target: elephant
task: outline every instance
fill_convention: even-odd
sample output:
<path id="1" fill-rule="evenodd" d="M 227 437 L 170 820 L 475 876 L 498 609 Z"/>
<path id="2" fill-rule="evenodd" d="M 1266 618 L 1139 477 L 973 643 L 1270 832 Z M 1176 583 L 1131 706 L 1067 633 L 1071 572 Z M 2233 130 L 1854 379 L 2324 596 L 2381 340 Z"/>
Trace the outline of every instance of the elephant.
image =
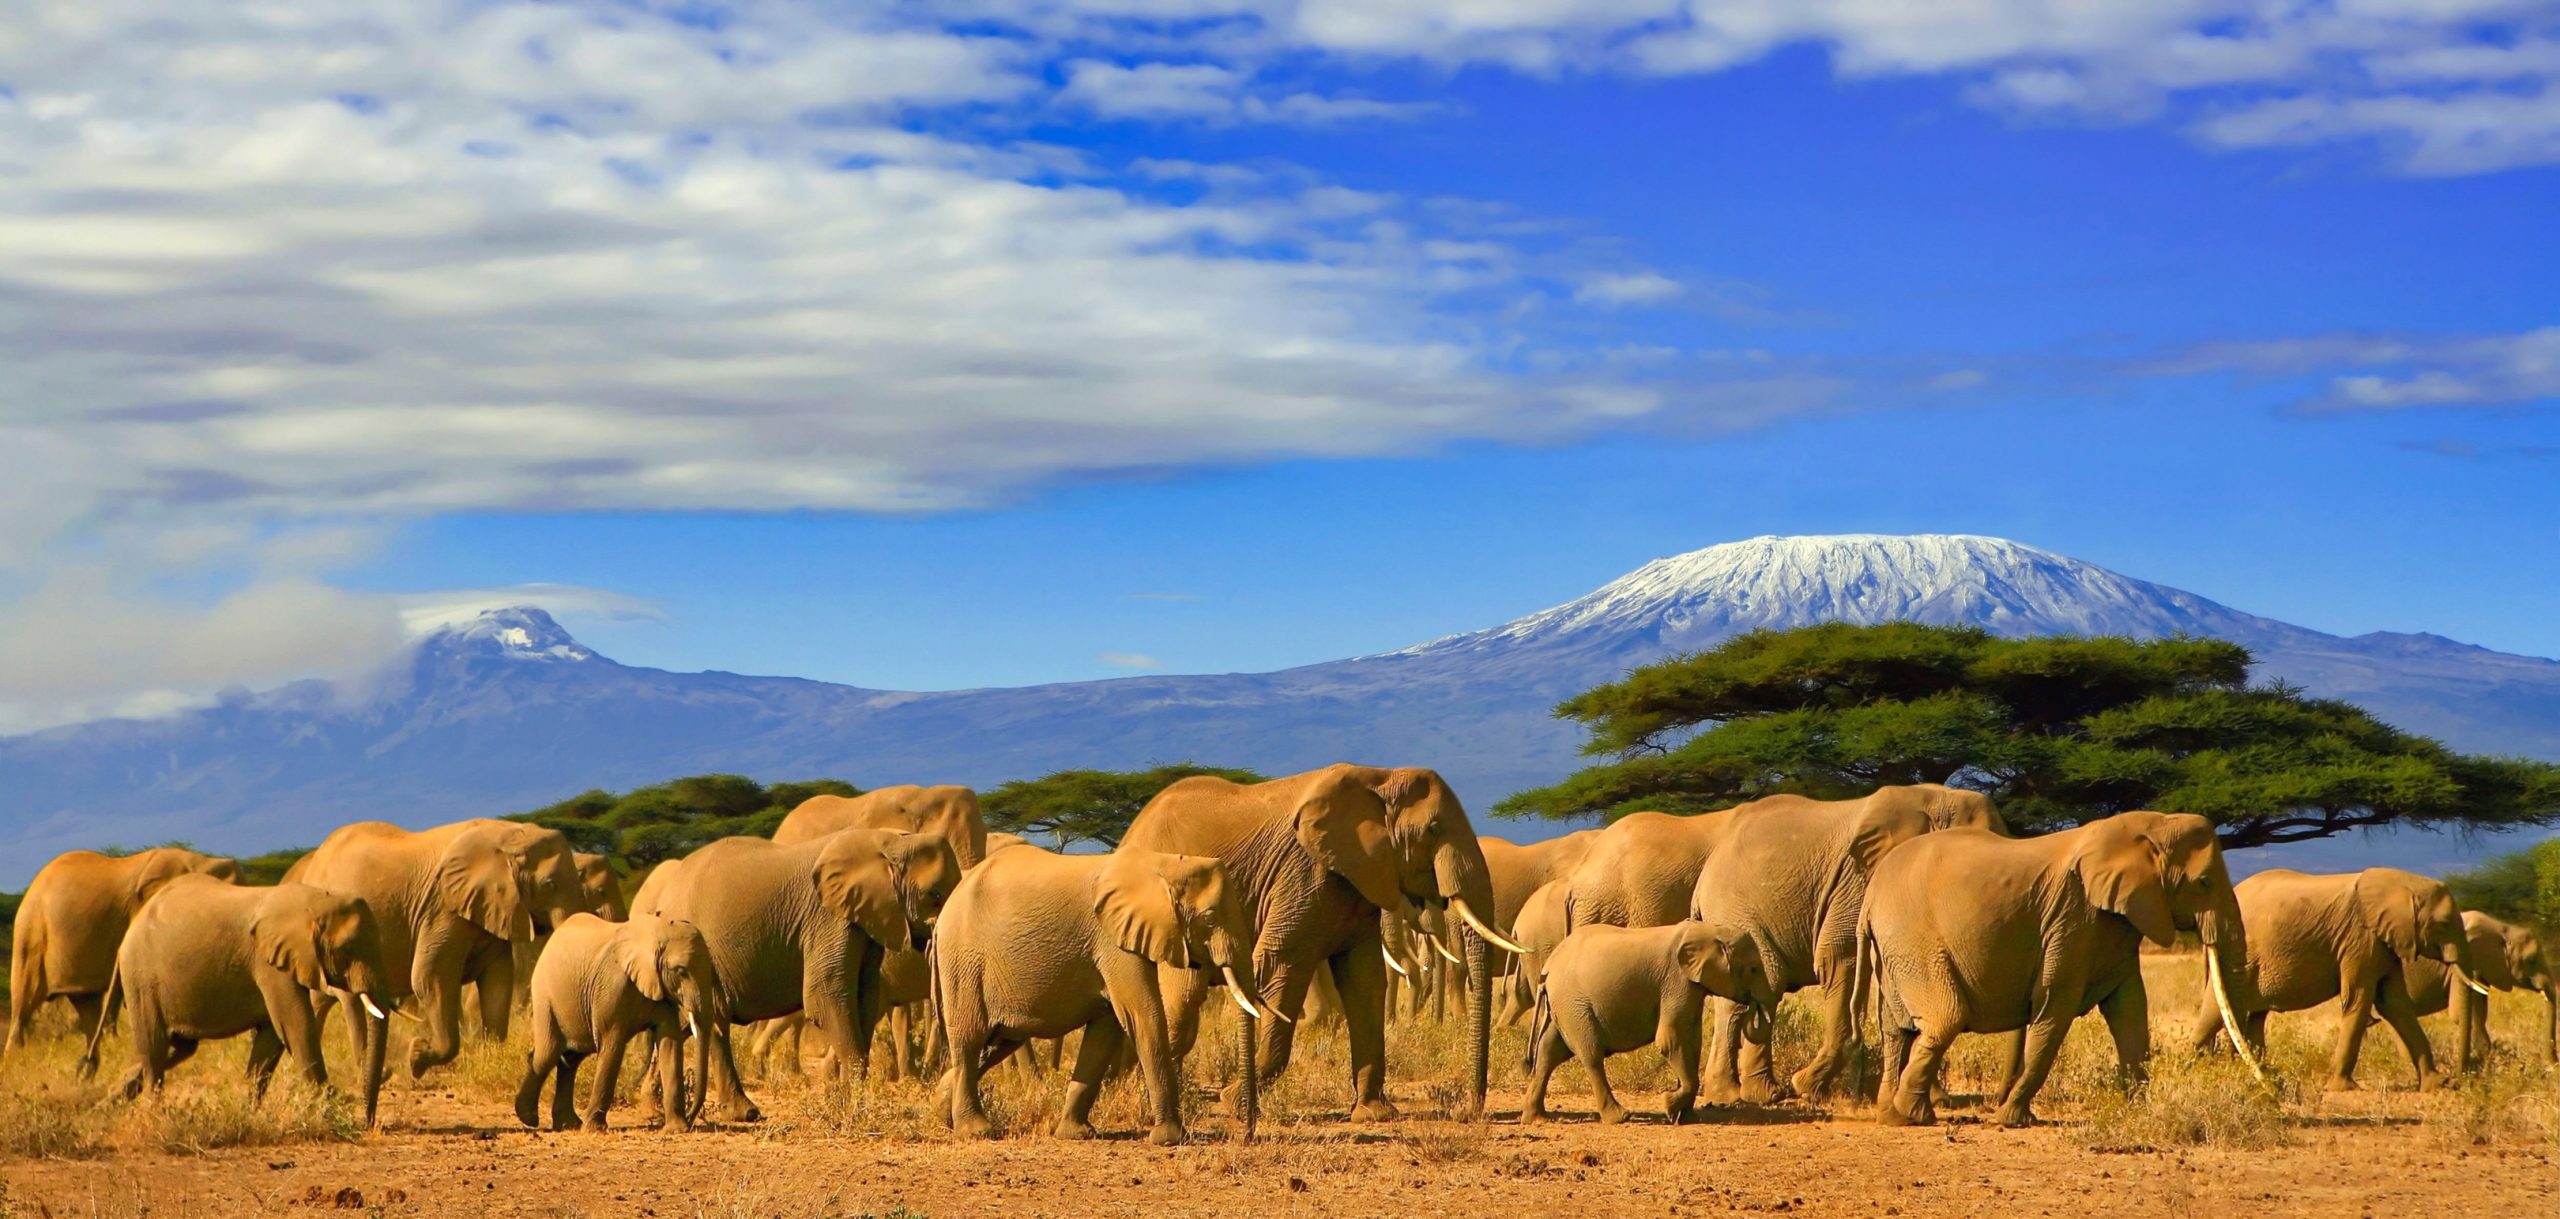
<path id="1" fill-rule="evenodd" d="M 546 1078 L 553 1081 L 552 1129 L 564 1130 L 574 1122 L 591 1132 L 603 1131 L 627 1045 L 634 1036 L 649 1035 L 663 1097 L 667 1129 L 689 1131 L 700 1102 L 688 1108 L 677 1046 L 691 1036 L 697 1097 L 707 1076 L 709 1045 L 728 1030 L 720 981 L 706 940 L 692 924 L 651 915 L 620 923 L 582 912 L 556 928 L 532 975 L 532 1050 L 516 1098 L 516 1115 L 526 1127 L 539 1127 L 539 1102 Z M 584 1109 L 575 1106 L 575 1080 L 582 1062 L 591 1055 L 599 1059 Z"/>
<path id="2" fill-rule="evenodd" d="M 1860 799 L 1827 801 L 1786 794 L 1764 798 L 1728 810 L 1722 845 L 1704 861 L 1691 893 L 1689 915 L 1713 925 L 1744 930 L 1757 942 L 1758 958 L 1779 995 L 1818 986 L 1821 1038 L 1813 1058 L 1789 1081 L 1793 1093 L 1810 1097 L 1851 1092 L 1860 1056 L 1853 1007 L 1858 916 L 1874 866 L 1888 851 L 1923 834 L 1958 827 L 1978 827 L 2005 835 L 2008 828 L 1991 800 L 1981 793 L 1934 784 L 1885 786 Z M 1707 1096 L 1714 1101 L 1766 1101 L 1785 1094 L 1773 1078 L 1767 1041 L 1745 1037 L 1734 1004 L 1715 1001 L 1715 1033 L 1709 1044 Z"/>
<path id="3" fill-rule="evenodd" d="M 491 1039 L 504 1040 L 514 1000 L 514 946 L 582 911 L 586 902 L 568 841 L 557 831 L 518 822 L 477 818 L 415 832 L 378 821 L 342 826 L 287 871 L 285 879 L 354 895 L 375 910 L 394 1000 L 415 996 L 427 1033 L 410 1041 L 406 1064 L 412 1079 L 457 1057 L 460 1046 L 462 989 L 476 985 L 481 1027 Z M 361 1051 L 362 1023 L 352 1025 Z"/>
<path id="4" fill-rule="evenodd" d="M 2539 993 L 2544 999 L 2545 1027 L 2536 1047 L 2544 1062 L 2560 1061 L 2560 958 L 2535 928 L 2502 920 L 2477 911 L 2466 911 L 2463 916 L 2470 944 L 2470 963 L 2476 971 L 2474 979 L 2490 989 Z M 2484 995 L 2466 1005 L 2466 1018 L 2456 1030 L 2459 1063 L 2466 1069 L 2478 1066 L 2489 1045 L 2487 1026 L 2489 999 Z"/>
<path id="5" fill-rule="evenodd" d="M 692 922 L 707 941 L 730 1021 L 750 1024 L 806 1011 L 840 1063 L 859 1064 L 885 1006 L 882 959 L 892 947 L 919 951 L 961 871 L 952 846 L 938 834 L 853 828 L 794 845 L 747 837 L 722 838 L 654 871 L 634 901 L 634 913 Z M 719 1038 L 707 1086 L 727 1120 L 752 1121 L 761 1116 L 741 1087 L 728 1039 Z"/>
<path id="6" fill-rule="evenodd" d="M 2399 869 L 2370 868 L 2358 873 L 2311 874 L 2276 868 L 2241 881 L 2236 891 L 2247 935 L 2248 953 L 2231 964 L 2227 996 L 2252 1049 L 2261 1047 L 2268 1012 L 2302 1010 L 2335 1000 L 2341 1004 L 2326 1089 L 2344 1092 L 2358 1087 L 2353 1077 L 2365 1033 L 2377 1012 L 2402 1040 L 2423 1090 L 2440 1083 L 2432 1050 L 2418 1017 L 2445 1008 L 2449 988 L 2443 972 L 2427 964 L 2464 962 L 2469 944 L 2460 908 L 2441 882 Z M 2199 998 L 2190 1034 L 2195 1048 L 2206 1048 L 2221 1031 L 2216 998 L 2208 988 Z"/>
<path id="7" fill-rule="evenodd" d="M 1600 828 L 1589 828 L 1534 843 L 1518 844 L 1488 834 L 1478 837 L 1494 888 L 1495 926 L 1508 933 L 1532 894 L 1544 884 L 1570 874 L 1605 831 Z"/>
<path id="8" fill-rule="evenodd" d="M 1426 907 L 1382 911 L 1381 935 L 1389 976 L 1386 980 L 1389 1015 L 1419 1020 L 1427 1007 L 1433 1020 L 1443 1018 L 1453 989 L 1462 982 L 1463 964 L 1445 947 L 1449 933 L 1445 915 Z M 1399 998 L 1404 1006 L 1398 1013 Z"/>
<path id="9" fill-rule="evenodd" d="M 328 1084 L 315 999 L 333 990 L 351 996 L 367 1013 L 362 1092 L 366 1126 L 375 1125 L 388 1039 L 388 1013 L 396 1004 L 379 924 L 369 904 L 351 895 L 291 882 L 272 887 L 240 887 L 212 874 L 191 874 L 172 881 L 137 916 L 119 946 L 114 973 L 130 1010 L 135 1064 L 115 1090 L 127 1099 L 160 1087 L 164 1073 L 189 1058 L 203 1041 L 253 1034 L 247 1067 L 261 1098 L 281 1054 L 290 1051 L 305 1078 L 317 1087 Z M 98 1045 L 94 1033 L 81 1073 L 93 1068 Z"/>
<path id="10" fill-rule="evenodd" d="M 107 1015 L 109 985 L 119 945 L 136 913 L 165 886 L 179 877 L 202 874 L 235 884 L 239 874 L 235 861 L 179 847 L 157 847 L 117 857 L 81 849 L 56 857 L 34 876 L 22 896 L 12 932 L 9 1022 L 5 1038 L 0 1038 L 0 1062 L 29 1039 L 35 1014 L 49 999 L 67 999 L 77 1014 L 78 1035 L 88 1039 Z"/>
<path id="11" fill-rule="evenodd" d="M 919 786 L 910 784 L 885 787 L 851 797 L 821 794 L 796 805 L 773 834 L 773 841 L 791 845 L 854 826 L 940 834 L 949 843 L 964 872 L 975 867 L 996 846 L 985 824 L 978 796 L 971 788 L 955 785 Z M 921 953 L 893 951 L 883 965 L 887 1001 L 886 1034 L 891 1046 L 888 1074 L 891 1079 L 902 1078 L 917 1048 L 916 1025 L 925 1024 L 925 1059 L 934 1059 L 942 1039 L 923 1009 L 931 972 Z M 768 1057 L 777 1045 L 787 1045 L 787 1061 L 798 1070 L 803 1019 L 795 1017 L 765 1026 L 760 1032 L 753 1050 L 759 1058 Z M 1003 835 L 1017 844 L 1019 836 Z"/>
<path id="12" fill-rule="evenodd" d="M 623 879 L 606 855 L 574 852 L 572 857 L 577 871 L 583 911 L 610 922 L 622 922 L 629 918 L 629 903 Z M 531 1002 L 530 979 L 549 936 L 538 936 L 535 940 L 514 943 L 513 953 L 516 988 L 514 1007 L 521 1010 Z"/>
<path id="13" fill-rule="evenodd" d="M 822 794 L 808 799 L 792 809 L 771 837 L 777 843 L 794 844 L 825 836 L 841 829 L 858 827 L 936 833 L 948 841 L 963 870 L 972 868 L 989 853 L 988 833 L 977 794 L 969 787 L 953 785 L 930 786 L 896 785 L 849 797 Z"/>
<path id="14" fill-rule="evenodd" d="M 1252 970 L 1253 925 L 1241 891 L 1215 859 L 1125 848 L 1108 855 L 1061 855 L 1038 849 L 1009 850 L 966 875 L 946 905 L 931 948 L 938 1005 L 944 1014 L 951 1068 L 943 1078 L 949 1124 L 963 1136 L 982 1137 L 996 1133 L 981 1104 L 980 1075 L 1031 1040 L 1084 1032 L 1055 1132 L 1062 1138 L 1091 1137 L 1090 1112 L 1106 1071 L 1130 1042 L 1154 1112 L 1148 1142 L 1166 1146 L 1184 1142 L 1175 1059 L 1159 971 L 1216 970 L 1250 1020 L 1259 1014 L 1257 977 Z M 1240 1115 L 1250 1131 L 1254 1116 L 1249 1107 Z"/>
<path id="15" fill-rule="evenodd" d="M 1137 815 L 1121 847 L 1218 858 L 1255 919 L 1254 974 L 1263 981 L 1281 1018 L 1260 1022 L 1259 1077 L 1248 1074 L 1234 1086 L 1246 1091 L 1286 1070 L 1294 1029 L 1315 972 L 1329 970 L 1344 1005 L 1357 1120 L 1392 1118 L 1397 1111 L 1385 1094 L 1385 962 L 1379 913 L 1413 903 L 1444 907 L 1466 927 L 1464 965 L 1468 984 L 1469 1114 L 1481 1114 L 1487 1080 L 1492 948 L 1518 949 L 1487 922 L 1492 901 L 1489 873 L 1464 808 L 1439 774 L 1426 769 L 1389 769 L 1341 765 L 1250 785 L 1199 775 L 1168 785 Z M 1175 1056 L 1188 1055 L 1207 987 L 1193 970 L 1166 970 L 1165 992 L 1173 1006 Z"/>
<path id="16" fill-rule="evenodd" d="M 1692 921 L 1633 929 L 1596 924 L 1577 929 L 1558 944 L 1546 964 L 1529 1042 L 1529 1083 L 1521 1114 L 1523 1123 L 1545 1120 L 1545 1095 L 1552 1074 L 1568 1055 L 1581 1060 L 1590 1074 L 1600 1123 L 1617 1124 L 1627 1116 L 1609 1085 L 1605 1058 L 1649 1045 L 1659 1046 L 1672 1060 L 1680 1082 L 1666 1101 L 1666 1115 L 1674 1126 L 1690 1120 L 1698 1093 L 1701 1010 L 1708 994 L 1739 1002 L 1763 1025 L 1773 1017 L 1778 996 L 1759 957 L 1755 937 L 1747 931 Z"/>
<path id="17" fill-rule="evenodd" d="M 1638 927 L 1674 924 L 1687 919 L 1699 874 L 1708 859 L 1727 838 L 1734 819 L 1731 810 L 1692 815 L 1635 811 L 1606 826 L 1591 843 L 1582 860 L 1566 875 L 1567 931 L 1591 924 Z"/>
<path id="18" fill-rule="evenodd" d="M 1566 882 L 1559 880 L 1540 886 L 1524 904 L 1510 927 L 1514 939 L 1523 947 L 1509 976 L 1511 984 L 1506 996 L 1502 1021 L 1506 1026 L 1535 1010 L 1544 966 L 1566 934 L 1565 924 Z"/>
<path id="19" fill-rule="evenodd" d="M 1858 939 L 1876 971 L 1884 1028 L 1884 1072 L 1876 1115 L 1884 1125 L 1929 1124 L 1936 1120 L 1934 1094 L 1944 1053 L 1955 1034 L 2026 1030 L 2022 1063 L 2002 1096 L 1996 1119 L 2011 1127 L 2033 1123 L 2032 1103 L 2073 1020 L 2095 1006 L 2106 1019 L 2121 1067 L 2133 1078 L 2144 1073 L 2150 1049 L 2147 1002 L 2138 953 L 2143 939 L 2167 948 L 2182 930 L 2199 934 L 2217 994 L 2224 994 L 2247 951 L 2243 922 L 2214 826 L 2201 816 L 2136 810 L 2031 839 L 2012 839 L 1978 826 L 1944 830 L 1910 840 L 1881 858 L 1868 884 Z M 2226 1026 L 2237 1027 L 2227 1002 L 2220 1005 Z"/>

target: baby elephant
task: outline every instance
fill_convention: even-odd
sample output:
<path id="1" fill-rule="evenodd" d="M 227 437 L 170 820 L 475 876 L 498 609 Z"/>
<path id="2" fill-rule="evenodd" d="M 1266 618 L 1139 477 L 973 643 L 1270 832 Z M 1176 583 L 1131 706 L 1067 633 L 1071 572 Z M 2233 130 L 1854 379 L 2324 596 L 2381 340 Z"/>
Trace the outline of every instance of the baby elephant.
<path id="1" fill-rule="evenodd" d="M 363 1040 L 365 1121 L 372 1126 L 381 1089 L 390 1000 L 379 931 L 369 906 L 352 896 L 293 882 L 269 888 L 241 887 L 211 875 L 189 875 L 172 881 L 136 916 L 119 947 L 114 971 L 131 1014 L 135 1065 L 117 1089 L 127 1098 L 160 1086 L 163 1073 L 192 1055 L 200 1042 L 253 1033 L 248 1065 L 258 1095 L 262 1095 L 281 1054 L 290 1050 L 306 1079 L 318 1086 L 327 1084 L 313 1002 L 326 991 L 350 997 L 368 1014 Z M 94 1038 L 81 1067 L 85 1075 L 97 1052 Z"/>
<path id="2" fill-rule="evenodd" d="M 686 1132 L 700 1109 L 700 1094 L 711 1038 L 726 1035 L 727 1010 L 708 945 L 694 924 L 645 914 L 621 924 L 579 913 L 557 927 L 535 965 L 529 990 L 533 1046 L 516 1101 L 517 1117 L 528 1127 L 539 1127 L 539 1101 L 545 1076 L 554 1076 L 552 1129 L 566 1129 L 580 1116 L 572 1100 L 578 1068 L 590 1054 L 600 1058 L 583 1113 L 584 1129 L 603 1131 L 628 1041 L 643 1032 L 665 1049 L 656 1058 L 668 1129 Z M 690 1109 L 685 1103 L 678 1048 L 687 1032 L 693 1034 L 696 1098 Z"/>
<path id="3" fill-rule="evenodd" d="M 1673 1057 L 1680 1084 L 1667 1100 L 1666 1114 L 1674 1125 L 1689 1120 L 1698 1090 L 1701 1020 L 1706 994 L 1741 1002 L 1764 1032 L 1778 1001 L 1755 942 L 1742 933 L 1722 933 L 1699 921 L 1633 929 L 1602 925 L 1578 926 L 1557 945 L 1547 962 L 1531 1035 L 1531 1079 L 1520 1120 L 1532 1123 L 1546 1118 L 1544 1099 L 1550 1077 L 1569 1053 L 1583 1062 L 1591 1075 L 1600 1122 L 1613 1125 L 1627 1116 L 1610 1088 L 1604 1064 L 1606 1057 L 1654 1044 Z"/>

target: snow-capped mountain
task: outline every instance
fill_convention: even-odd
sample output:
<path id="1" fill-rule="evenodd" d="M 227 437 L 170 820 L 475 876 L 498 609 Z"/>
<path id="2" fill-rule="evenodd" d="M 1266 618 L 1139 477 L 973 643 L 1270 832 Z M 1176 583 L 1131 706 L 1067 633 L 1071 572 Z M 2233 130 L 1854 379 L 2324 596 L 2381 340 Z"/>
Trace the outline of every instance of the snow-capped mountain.
<path id="1" fill-rule="evenodd" d="M 295 684 L 161 719 L 103 721 L 0 740 L 8 815 L 0 816 L 0 889 L 16 888 L 49 855 L 76 846 L 183 839 L 238 852 L 313 841 L 338 823 L 372 816 L 416 825 L 534 807 L 590 787 L 621 788 L 717 769 L 775 779 L 833 775 L 867 785 L 914 781 L 990 784 L 1072 766 L 1117 768 L 1190 758 L 1285 772 L 1353 757 L 1437 766 L 1479 810 L 1510 791 L 1555 780 L 1581 765 L 1579 730 L 1548 715 L 1556 701 L 1665 654 L 1707 646 L 1749 628 L 1906 619 L 2024 633 L 2210 634 L 2252 646 L 2265 674 L 2364 705 L 2390 721 L 2470 750 L 2560 758 L 2560 662 L 2502 654 L 2427 635 L 2333 636 L 2260 617 L 2033 547 L 1992 538 L 1859 536 L 1753 539 L 1657 560 L 1583 597 L 1503 625 L 1395 651 L 1264 674 L 1164 675 L 1008 689 L 892 693 L 790 678 L 672 672 L 622 665 L 583 646 L 539 608 L 500 609 L 431 622 L 403 664 L 363 682 Z M 2500 844 L 2414 834 L 2382 846 L 2364 838 L 2252 853 L 2294 864 L 2388 857 L 2404 866 L 2442 865 Z"/>

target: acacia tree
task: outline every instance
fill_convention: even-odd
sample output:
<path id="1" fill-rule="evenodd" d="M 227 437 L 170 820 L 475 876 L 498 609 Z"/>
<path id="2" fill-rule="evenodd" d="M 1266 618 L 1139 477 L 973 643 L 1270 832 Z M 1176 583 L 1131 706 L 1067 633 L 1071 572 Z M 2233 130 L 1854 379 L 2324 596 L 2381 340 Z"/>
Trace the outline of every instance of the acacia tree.
<path id="1" fill-rule="evenodd" d="M 1187 761 L 1138 771 L 1062 770 L 1036 779 L 1012 781 L 984 794 L 980 805 L 990 830 L 1049 837 L 1061 851 L 1081 842 L 1096 844 L 1107 850 L 1115 848 L 1135 817 L 1156 794 L 1179 779 L 1206 774 L 1242 784 L 1264 782 L 1265 777 L 1251 770 L 1205 766 Z"/>
<path id="2" fill-rule="evenodd" d="M 2560 816 L 2560 767 L 2525 760 L 2467 755 L 2389 726 L 2347 702 L 2312 698 L 2284 684 L 2250 685 L 2248 649 L 2213 639 L 2000 638 L 1978 629 L 1898 623 L 1752 632 L 1705 651 L 1664 660 L 1559 704 L 1557 716 L 1581 721 L 1592 735 L 1583 752 L 1608 759 L 1553 786 L 1512 795 L 1498 812 L 1559 818 L 1620 815 L 1641 809 L 1697 813 L 1784 791 L 1840 799 L 1884 785 L 1935 781 L 1987 791 L 2022 831 L 2057 829 L 2140 807 L 2198 813 L 2216 822 L 2228 848 L 2298 841 L 2380 823 L 2489 827 L 2548 822 Z"/>

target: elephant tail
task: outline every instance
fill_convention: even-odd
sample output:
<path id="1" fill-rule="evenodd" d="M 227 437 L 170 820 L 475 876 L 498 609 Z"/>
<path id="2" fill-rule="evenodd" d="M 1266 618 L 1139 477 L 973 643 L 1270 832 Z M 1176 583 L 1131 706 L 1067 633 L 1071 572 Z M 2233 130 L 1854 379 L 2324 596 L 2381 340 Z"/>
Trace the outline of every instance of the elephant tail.
<path id="1" fill-rule="evenodd" d="M 97 1021 L 91 1032 L 75 1070 L 76 1077 L 84 1082 L 95 1077 L 101 1044 L 115 1007 L 121 980 L 121 951 L 119 951 L 104 990 Z"/>
<path id="2" fill-rule="evenodd" d="M 1881 960 L 1866 911 L 1862 902 L 1851 956 L 1850 1007 L 1852 1041 L 1863 1045 L 1865 1034 L 1858 1026 L 1863 1020 L 1868 1008 L 1872 1005 L 1878 1038 L 1884 1037 L 1886 1021 L 1880 976 Z"/>
<path id="3" fill-rule="evenodd" d="M 1555 1024 L 1549 992 L 1542 984 L 1535 988 L 1535 1000 L 1531 1025 L 1522 1061 L 1523 1073 L 1535 1072 L 1537 1050 Z"/>

